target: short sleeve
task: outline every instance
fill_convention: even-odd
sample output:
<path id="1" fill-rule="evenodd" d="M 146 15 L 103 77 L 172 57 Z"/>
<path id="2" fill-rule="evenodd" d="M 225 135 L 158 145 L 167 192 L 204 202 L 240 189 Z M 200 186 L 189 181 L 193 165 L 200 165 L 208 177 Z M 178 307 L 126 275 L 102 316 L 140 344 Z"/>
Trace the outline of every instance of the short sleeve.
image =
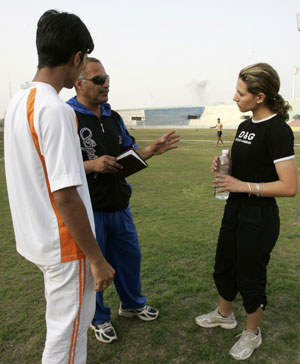
<path id="1" fill-rule="evenodd" d="M 48 177 L 51 191 L 53 192 L 63 188 L 82 185 L 82 182 L 78 157 L 78 148 L 81 156 L 77 131 L 77 125 L 74 111 L 66 105 L 57 104 L 54 107 L 48 108 L 40 115 L 40 139 L 41 152 L 44 157 Z"/>
<path id="2" fill-rule="evenodd" d="M 286 123 L 282 121 L 275 126 L 275 122 L 269 130 L 268 141 L 268 147 L 270 155 L 274 163 L 275 163 L 294 158 L 294 136 L 292 131 L 290 127 Z"/>

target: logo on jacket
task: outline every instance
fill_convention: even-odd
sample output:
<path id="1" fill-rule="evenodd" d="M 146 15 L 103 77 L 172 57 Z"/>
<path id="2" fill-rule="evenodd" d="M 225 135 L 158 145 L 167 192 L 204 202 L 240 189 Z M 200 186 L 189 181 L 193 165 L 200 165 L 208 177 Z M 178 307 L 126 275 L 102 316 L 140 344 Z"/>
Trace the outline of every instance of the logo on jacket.
<path id="1" fill-rule="evenodd" d="M 92 131 L 88 128 L 82 128 L 79 133 L 82 143 L 84 147 L 81 147 L 81 150 L 85 151 L 87 153 L 88 157 L 89 160 L 93 160 L 97 158 L 96 151 L 94 147 L 97 145 L 95 141 L 92 138 Z"/>
<path id="2" fill-rule="evenodd" d="M 236 137 L 235 141 L 240 142 L 247 144 L 251 144 L 252 141 L 255 137 L 255 133 L 250 133 L 247 131 L 248 132 L 242 131 L 241 131 L 237 138 Z"/>

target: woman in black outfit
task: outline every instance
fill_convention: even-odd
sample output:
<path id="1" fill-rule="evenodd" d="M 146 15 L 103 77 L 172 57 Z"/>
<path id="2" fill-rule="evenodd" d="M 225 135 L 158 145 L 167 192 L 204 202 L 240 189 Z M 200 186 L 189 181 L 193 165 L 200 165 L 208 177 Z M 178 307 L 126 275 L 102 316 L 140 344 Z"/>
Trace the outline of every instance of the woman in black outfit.
<path id="1" fill-rule="evenodd" d="M 254 350 L 262 344 L 261 332 L 258 326 L 267 303 L 266 292 L 266 274 L 271 252 L 278 238 L 280 225 L 278 208 L 274 197 L 296 196 L 298 186 L 297 171 L 293 149 L 294 143 L 293 132 L 287 124 L 289 105 L 279 94 L 280 80 L 276 71 L 267 63 L 258 63 L 242 69 L 239 74 L 234 100 L 242 113 L 252 111 L 253 116 L 240 124 L 231 150 L 232 170 L 231 176 L 218 174 L 219 180 L 214 180 L 214 186 L 230 192 L 225 208 L 217 246 L 214 273 L 214 279 L 219 295 L 220 304 L 218 308 L 212 312 L 196 317 L 196 323 L 202 327 L 213 327 L 220 326 L 226 329 L 234 329 L 237 325 L 232 309 L 235 296 L 240 292 L 247 315 L 247 324 L 240 338 L 230 350 L 230 355 L 237 360 L 244 360 L 250 357 Z M 218 170 L 219 159 L 215 158 L 212 168 L 214 172 Z"/>

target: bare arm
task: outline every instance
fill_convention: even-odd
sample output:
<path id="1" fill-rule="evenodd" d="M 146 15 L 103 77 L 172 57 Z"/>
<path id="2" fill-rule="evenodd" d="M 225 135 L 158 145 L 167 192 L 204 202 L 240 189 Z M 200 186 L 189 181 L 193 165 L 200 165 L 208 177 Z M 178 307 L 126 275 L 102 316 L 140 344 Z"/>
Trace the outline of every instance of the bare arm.
<path id="1" fill-rule="evenodd" d="M 141 157 L 146 160 L 147 159 L 151 158 L 152 156 L 162 154 L 172 149 L 176 149 L 179 146 L 175 143 L 179 143 L 180 137 L 176 132 L 174 129 L 166 134 L 159 138 L 150 145 L 146 147 L 139 149 L 136 150 Z"/>
<path id="2" fill-rule="evenodd" d="M 99 291 L 105 288 L 113 281 L 115 272 L 113 268 L 109 265 L 103 256 L 98 244 L 91 229 L 86 209 L 77 191 L 76 187 L 69 187 L 53 192 L 54 200 L 63 220 L 63 221 L 78 245 L 89 260 L 91 264 L 92 273 L 96 282 L 95 290 Z"/>
<path id="3" fill-rule="evenodd" d="M 260 184 L 260 193 L 265 197 L 291 197 L 296 195 L 298 188 L 298 174 L 296 164 L 294 159 L 290 159 L 290 160 L 279 162 L 275 164 L 276 171 L 280 180 L 277 181 Z M 220 174 L 218 174 L 214 177 L 221 177 L 222 179 L 217 181 L 216 179 L 214 182 L 214 187 L 222 187 L 222 191 L 226 191 L 242 193 L 250 193 L 251 188 L 252 194 L 257 194 L 258 191 L 256 183 L 250 182 L 244 182 L 237 179 L 233 177 Z M 217 170 L 216 161 L 214 161 L 212 168 L 213 170 Z M 249 188 L 248 183 L 249 183 L 250 189 Z"/>

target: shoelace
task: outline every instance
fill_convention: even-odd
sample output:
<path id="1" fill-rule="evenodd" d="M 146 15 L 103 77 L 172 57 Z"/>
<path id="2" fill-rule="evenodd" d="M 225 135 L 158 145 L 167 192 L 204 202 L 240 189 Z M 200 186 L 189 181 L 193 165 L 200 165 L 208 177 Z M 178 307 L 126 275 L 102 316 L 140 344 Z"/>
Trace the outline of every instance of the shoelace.
<path id="1" fill-rule="evenodd" d="M 145 305 L 145 306 L 139 309 L 137 309 L 137 312 L 140 313 L 144 313 L 144 312 L 148 313 L 149 312 L 148 307 L 150 306 Z"/>
<path id="2" fill-rule="evenodd" d="M 237 335 L 236 338 L 239 337 L 241 337 L 241 342 L 243 342 L 247 341 L 247 337 L 252 333 L 252 331 L 244 330 L 242 333 Z M 255 345 L 255 342 L 254 344 L 253 339 L 256 337 L 252 337 L 248 343 L 248 344 L 252 346 L 253 345 Z"/>
<path id="3" fill-rule="evenodd" d="M 111 325 L 110 322 L 106 322 L 108 323 L 105 323 L 97 326 L 101 326 L 101 328 L 104 332 L 107 331 L 108 328 L 110 330 L 111 329 Z"/>

